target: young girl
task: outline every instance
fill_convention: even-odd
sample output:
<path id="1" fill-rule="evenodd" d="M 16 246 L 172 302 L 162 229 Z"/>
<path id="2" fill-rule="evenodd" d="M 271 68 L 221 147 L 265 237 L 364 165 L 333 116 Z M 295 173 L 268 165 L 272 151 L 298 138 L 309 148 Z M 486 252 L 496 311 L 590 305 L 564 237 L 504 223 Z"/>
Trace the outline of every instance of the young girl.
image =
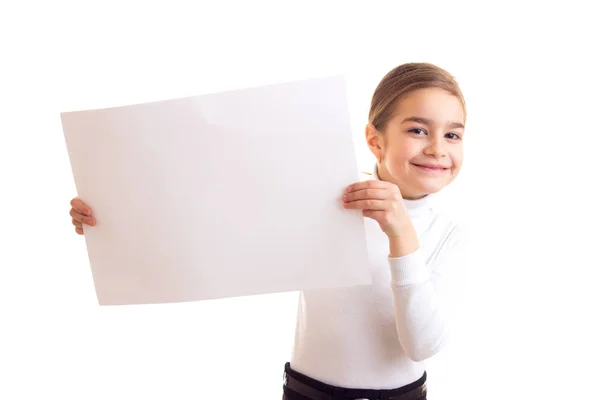
<path id="1" fill-rule="evenodd" d="M 365 139 L 377 161 L 372 177 L 349 186 L 341 200 L 345 208 L 362 210 L 365 220 L 373 285 L 348 288 L 304 291 L 300 294 L 294 347 L 291 360 L 285 366 L 283 400 L 369 399 L 408 400 L 426 399 L 426 373 L 423 361 L 437 353 L 447 342 L 453 307 L 455 285 L 449 283 L 463 266 L 460 249 L 464 242 L 459 226 L 433 207 L 434 195 L 454 180 L 461 169 L 463 158 L 463 139 L 466 109 L 461 91 L 451 75 L 439 67 L 426 63 L 409 63 L 398 66 L 383 77 L 373 95 Z M 77 233 L 83 235 L 82 224 L 95 225 L 90 208 L 77 198 L 73 198 L 70 214 Z"/>

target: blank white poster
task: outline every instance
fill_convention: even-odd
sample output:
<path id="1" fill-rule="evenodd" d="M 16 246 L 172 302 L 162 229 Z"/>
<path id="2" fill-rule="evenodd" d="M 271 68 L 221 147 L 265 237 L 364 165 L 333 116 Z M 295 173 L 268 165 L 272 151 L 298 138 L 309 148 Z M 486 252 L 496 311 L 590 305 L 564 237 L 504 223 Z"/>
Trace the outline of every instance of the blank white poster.
<path id="1" fill-rule="evenodd" d="M 371 284 L 362 212 L 343 209 L 341 197 L 346 186 L 358 180 L 359 175 L 347 106 L 344 77 L 334 76 L 190 97 L 103 109 L 61 113 L 63 129 L 78 196 L 92 208 L 97 225 L 93 227 L 84 226 L 86 244 L 97 296 L 101 305 L 117 305 L 182 302 L 301 290 Z"/>

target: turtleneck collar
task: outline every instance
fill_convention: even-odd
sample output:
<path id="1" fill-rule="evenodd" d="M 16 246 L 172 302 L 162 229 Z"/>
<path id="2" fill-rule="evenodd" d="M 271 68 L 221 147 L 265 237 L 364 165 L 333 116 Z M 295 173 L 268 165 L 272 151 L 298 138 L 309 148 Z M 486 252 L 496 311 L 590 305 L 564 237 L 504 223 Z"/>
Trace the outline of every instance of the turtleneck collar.
<path id="1" fill-rule="evenodd" d="M 422 198 L 414 200 L 404 199 L 404 202 L 406 206 L 410 216 L 416 216 L 429 213 L 432 209 L 434 205 L 434 201 L 436 196 L 433 194 L 429 194 Z M 377 164 L 376 163 L 372 171 L 372 177 L 376 180 L 380 180 L 378 172 Z"/>

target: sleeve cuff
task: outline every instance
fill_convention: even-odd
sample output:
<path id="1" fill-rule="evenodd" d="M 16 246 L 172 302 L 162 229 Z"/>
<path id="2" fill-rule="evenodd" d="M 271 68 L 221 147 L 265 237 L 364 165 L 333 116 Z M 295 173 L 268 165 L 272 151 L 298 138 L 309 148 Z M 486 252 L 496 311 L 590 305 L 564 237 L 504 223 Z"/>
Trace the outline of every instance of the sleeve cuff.
<path id="1" fill-rule="evenodd" d="M 392 285 L 399 286 L 419 285 L 430 279 L 430 272 L 423 257 L 420 249 L 416 250 L 416 251 L 405 256 L 394 258 L 388 258 L 390 264 Z"/>

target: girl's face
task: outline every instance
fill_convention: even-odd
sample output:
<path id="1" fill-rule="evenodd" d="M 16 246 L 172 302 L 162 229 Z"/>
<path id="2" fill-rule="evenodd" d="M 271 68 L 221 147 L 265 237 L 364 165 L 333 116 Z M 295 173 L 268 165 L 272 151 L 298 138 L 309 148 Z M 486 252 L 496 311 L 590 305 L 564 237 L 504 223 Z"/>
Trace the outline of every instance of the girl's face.
<path id="1" fill-rule="evenodd" d="M 461 101 L 455 96 L 440 88 L 428 88 L 412 91 L 396 103 L 394 113 L 382 132 L 378 132 L 372 125 L 368 125 L 366 131 L 368 145 L 379 161 L 378 170 L 380 179 L 394 183 L 399 187 L 405 199 L 417 199 L 429 194 L 436 193 L 453 181 L 459 172 L 463 161 L 463 139 L 465 115 Z"/>

